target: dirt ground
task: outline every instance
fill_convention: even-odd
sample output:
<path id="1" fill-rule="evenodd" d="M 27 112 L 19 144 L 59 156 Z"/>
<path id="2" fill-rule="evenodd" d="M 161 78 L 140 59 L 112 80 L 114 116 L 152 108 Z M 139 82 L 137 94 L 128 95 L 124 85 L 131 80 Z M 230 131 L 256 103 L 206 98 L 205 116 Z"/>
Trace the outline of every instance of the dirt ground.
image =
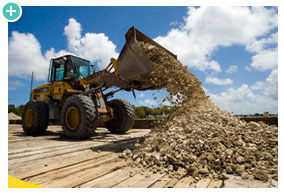
<path id="1" fill-rule="evenodd" d="M 81 187 L 88 188 L 95 187 L 108 188 L 112 187 L 131 188 L 137 187 L 144 188 L 160 188 L 164 187 L 183 188 L 217 188 L 221 187 L 228 188 L 272 188 L 277 187 L 277 181 L 271 181 L 266 183 L 256 180 L 244 180 L 236 176 L 230 176 L 229 180 L 221 181 L 217 181 L 210 179 L 205 179 L 197 181 L 189 176 L 180 179 L 172 178 L 165 174 L 146 172 L 139 168 L 132 167 L 132 161 L 119 158 L 120 152 L 132 145 L 149 133 L 150 129 L 131 129 L 127 134 L 119 135 L 110 134 L 106 129 L 101 128 L 97 130 L 97 134 L 89 140 L 71 140 L 63 137 L 61 127 L 57 126 L 49 126 L 48 130 L 44 136 L 40 136 L 34 137 L 25 135 L 22 130 L 21 125 L 9 125 L 9 150 L 8 154 L 9 170 L 9 174 L 23 180 L 38 184 L 44 187 Z"/>

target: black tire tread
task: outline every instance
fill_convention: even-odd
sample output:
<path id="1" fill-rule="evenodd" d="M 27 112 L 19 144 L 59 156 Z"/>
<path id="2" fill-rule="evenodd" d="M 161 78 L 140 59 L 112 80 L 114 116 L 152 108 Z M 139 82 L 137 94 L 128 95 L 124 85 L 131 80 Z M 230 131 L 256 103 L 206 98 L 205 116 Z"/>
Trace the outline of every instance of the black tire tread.
<path id="1" fill-rule="evenodd" d="M 128 101 L 121 99 L 113 99 L 108 102 L 108 105 L 111 107 L 117 107 L 120 112 L 121 115 L 123 116 L 122 119 L 113 119 L 109 121 L 105 124 L 107 129 L 112 133 L 117 133 L 121 134 L 126 132 L 133 127 L 135 115 L 135 111 L 133 107 Z"/>
<path id="2" fill-rule="evenodd" d="M 48 126 L 49 122 L 49 109 L 48 104 L 45 103 L 41 101 L 29 101 L 25 106 L 23 111 L 22 118 L 22 126 L 25 133 L 32 136 L 40 135 L 44 134 Z M 24 115 L 26 110 L 29 109 L 30 107 L 33 111 L 34 115 L 34 121 L 32 127 L 27 127 L 25 124 L 25 117 Z"/>
<path id="3" fill-rule="evenodd" d="M 68 98 L 67 99 L 63 107 L 61 114 L 61 124 L 64 132 L 67 137 L 74 139 L 86 139 L 91 137 L 94 135 L 98 120 L 97 119 L 97 111 L 95 106 L 94 103 L 90 97 L 80 94 L 76 95 L 73 95 Z M 77 107 L 79 107 L 80 113 L 82 115 L 84 115 L 84 117 L 80 117 L 80 123 L 79 127 L 76 131 L 76 134 L 74 131 L 70 131 L 65 124 L 64 120 L 65 118 L 65 113 L 68 107 L 69 106 L 73 104 L 76 104 Z"/>

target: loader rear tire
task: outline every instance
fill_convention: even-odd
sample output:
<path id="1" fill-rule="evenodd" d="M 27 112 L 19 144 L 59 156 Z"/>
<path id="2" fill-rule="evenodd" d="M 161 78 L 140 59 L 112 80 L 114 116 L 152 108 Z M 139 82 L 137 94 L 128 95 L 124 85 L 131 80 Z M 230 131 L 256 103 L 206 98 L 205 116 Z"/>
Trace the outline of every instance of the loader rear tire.
<path id="1" fill-rule="evenodd" d="M 49 120 L 49 109 L 48 104 L 45 103 L 40 101 L 29 101 L 24 107 L 22 115 L 22 126 L 25 133 L 32 136 L 40 135 L 44 134 L 48 126 Z"/>
<path id="2" fill-rule="evenodd" d="M 105 123 L 107 129 L 112 133 L 122 134 L 126 132 L 133 127 L 134 122 L 135 112 L 133 107 L 128 101 L 120 99 L 114 99 L 110 101 L 109 100 L 108 104 L 113 110 L 114 114 L 114 118 L 111 120 Z"/>
<path id="3" fill-rule="evenodd" d="M 61 116 L 61 123 L 64 133 L 68 138 L 77 139 L 86 139 L 91 137 L 94 135 L 98 120 L 97 119 L 98 114 L 97 113 L 96 107 L 93 101 L 90 97 L 84 95 L 78 94 L 80 95 L 73 95 L 68 98 L 67 99 L 62 109 Z"/>

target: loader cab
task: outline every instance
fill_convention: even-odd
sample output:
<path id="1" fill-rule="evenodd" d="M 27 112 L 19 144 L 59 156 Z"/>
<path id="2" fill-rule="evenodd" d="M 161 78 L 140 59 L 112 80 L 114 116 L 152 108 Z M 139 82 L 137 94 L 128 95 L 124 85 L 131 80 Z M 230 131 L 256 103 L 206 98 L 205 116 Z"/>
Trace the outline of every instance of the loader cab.
<path id="1" fill-rule="evenodd" d="M 87 77 L 93 73 L 93 70 L 90 61 L 71 55 L 67 55 L 54 59 L 52 59 L 50 63 L 49 78 L 49 82 L 57 81 L 70 80 L 79 80 L 84 78 Z"/>

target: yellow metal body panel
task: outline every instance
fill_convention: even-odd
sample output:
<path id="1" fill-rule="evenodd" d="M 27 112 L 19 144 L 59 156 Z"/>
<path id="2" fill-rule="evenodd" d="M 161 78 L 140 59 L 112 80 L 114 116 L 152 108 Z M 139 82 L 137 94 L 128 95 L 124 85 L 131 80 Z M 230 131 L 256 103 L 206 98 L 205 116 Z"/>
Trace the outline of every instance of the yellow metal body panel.
<path id="1" fill-rule="evenodd" d="M 113 65 L 115 75 L 117 75 L 118 77 L 119 74 L 117 70 L 117 60 L 115 58 L 111 58 L 110 60 L 112 65 Z"/>
<path id="2" fill-rule="evenodd" d="M 32 99 L 35 100 L 42 101 L 48 103 L 49 103 L 49 97 L 53 99 L 61 101 L 62 97 L 66 91 L 74 90 L 71 85 L 67 82 L 63 81 L 55 81 L 53 82 L 41 85 L 35 88 L 32 92 Z"/>

